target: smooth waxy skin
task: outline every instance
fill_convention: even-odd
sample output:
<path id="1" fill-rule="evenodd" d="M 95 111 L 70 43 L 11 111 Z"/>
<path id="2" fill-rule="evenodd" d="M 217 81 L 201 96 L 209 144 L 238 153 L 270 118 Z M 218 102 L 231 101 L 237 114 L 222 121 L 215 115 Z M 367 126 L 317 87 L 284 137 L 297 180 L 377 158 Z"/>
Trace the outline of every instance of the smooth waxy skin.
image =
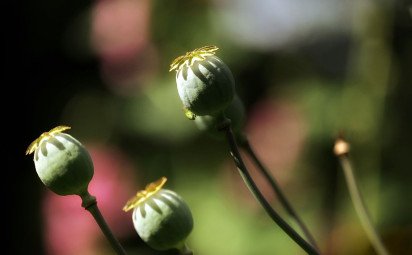
<path id="1" fill-rule="evenodd" d="M 34 159 L 35 167 L 38 175 L 43 183 L 54 192 L 60 195 L 80 195 L 87 192 L 88 185 L 93 176 L 94 172 L 93 164 L 89 154 L 82 144 L 70 135 L 63 133 L 59 133 L 42 140 L 35 152 Z"/>
<path id="2" fill-rule="evenodd" d="M 233 76 L 230 70 L 224 62 L 217 57 L 212 55 L 213 56 L 207 56 L 202 60 L 193 61 L 193 64 L 188 66 L 184 65 L 179 68 L 176 75 L 176 80 L 178 92 L 184 107 L 199 116 L 213 114 L 223 110 L 231 103 L 235 93 L 235 84 Z"/>
<path id="3" fill-rule="evenodd" d="M 157 250 L 166 250 L 174 248 L 181 248 L 193 228 L 193 218 L 189 208 L 182 198 L 174 192 L 166 189 L 162 189 L 134 208 L 133 215 L 133 223 L 136 230 L 139 235 L 148 245 Z"/>

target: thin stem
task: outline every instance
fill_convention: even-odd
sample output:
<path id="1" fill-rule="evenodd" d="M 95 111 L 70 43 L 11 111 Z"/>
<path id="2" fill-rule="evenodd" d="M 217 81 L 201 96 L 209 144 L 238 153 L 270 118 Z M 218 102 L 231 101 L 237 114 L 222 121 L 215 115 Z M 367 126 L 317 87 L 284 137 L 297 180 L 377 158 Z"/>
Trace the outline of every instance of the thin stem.
<path id="1" fill-rule="evenodd" d="M 126 255 L 126 253 L 124 249 L 120 243 L 115 237 L 107 224 L 98 207 L 97 204 L 96 197 L 92 196 L 87 192 L 86 194 L 82 194 L 81 196 L 82 200 L 82 207 L 83 207 L 92 214 L 92 215 L 112 247 L 118 255 Z"/>
<path id="2" fill-rule="evenodd" d="M 251 157 L 253 161 L 257 166 L 260 171 L 269 182 L 273 190 L 277 196 L 281 204 L 284 208 L 287 213 L 294 219 L 310 243 L 318 250 L 319 249 L 315 240 L 313 236 L 307 227 L 298 215 L 284 194 L 282 190 L 279 185 L 275 179 L 265 167 L 259 159 L 250 144 L 247 138 L 241 140 L 241 145 L 249 156 Z"/>
<path id="3" fill-rule="evenodd" d="M 218 127 L 219 131 L 225 132 L 226 137 L 229 144 L 232 156 L 242 178 L 248 188 L 274 222 L 284 231 L 304 250 L 311 255 L 317 255 L 320 253 L 301 237 L 294 229 L 289 226 L 287 222 L 282 219 L 276 211 L 275 211 L 264 197 L 256 185 L 246 167 L 242 159 L 237 146 L 234 135 L 231 129 L 231 121 L 225 117 Z"/>
<path id="4" fill-rule="evenodd" d="M 369 239 L 377 254 L 382 255 L 387 255 L 389 254 L 382 242 L 377 232 L 372 223 L 362 196 L 358 187 L 356 181 L 350 161 L 346 153 L 339 156 L 341 165 L 345 175 L 346 181 L 351 198 L 355 209 L 363 227 Z"/>

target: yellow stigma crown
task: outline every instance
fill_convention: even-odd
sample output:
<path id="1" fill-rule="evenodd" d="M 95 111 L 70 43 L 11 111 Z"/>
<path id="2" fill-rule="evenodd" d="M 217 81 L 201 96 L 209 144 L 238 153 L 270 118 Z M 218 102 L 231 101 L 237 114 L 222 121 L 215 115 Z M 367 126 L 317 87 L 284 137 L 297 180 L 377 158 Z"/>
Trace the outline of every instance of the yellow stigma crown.
<path id="1" fill-rule="evenodd" d="M 26 155 L 28 155 L 34 152 L 38 147 L 43 140 L 47 138 L 51 137 L 56 134 L 60 133 L 66 130 L 71 129 L 71 127 L 67 126 L 58 126 L 54 128 L 47 132 L 42 133 L 40 136 L 29 145 L 26 151 Z"/>
<path id="2" fill-rule="evenodd" d="M 215 54 L 215 53 L 219 48 L 216 46 L 210 45 L 212 46 L 205 46 L 186 53 L 187 54 L 178 57 L 174 59 L 170 66 L 169 72 L 174 70 L 178 71 L 180 69 L 184 66 L 190 67 L 195 61 L 199 61 L 204 60 L 207 56 L 211 56 Z"/>
<path id="3" fill-rule="evenodd" d="M 145 201 L 150 197 L 155 194 L 163 187 L 167 180 L 167 177 L 163 177 L 158 180 L 154 182 L 147 185 L 144 190 L 137 192 L 137 193 L 134 197 L 127 201 L 126 205 L 123 207 L 123 211 L 127 212 L 128 211 L 136 207 L 140 204 Z"/>

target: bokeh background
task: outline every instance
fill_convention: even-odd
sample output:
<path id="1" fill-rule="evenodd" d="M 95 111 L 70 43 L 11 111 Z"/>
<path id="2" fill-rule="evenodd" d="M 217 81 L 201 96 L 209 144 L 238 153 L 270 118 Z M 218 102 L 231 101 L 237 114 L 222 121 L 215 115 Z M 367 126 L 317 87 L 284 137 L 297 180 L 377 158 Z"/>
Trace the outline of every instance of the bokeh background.
<path id="1" fill-rule="evenodd" d="M 72 126 L 70 132 L 90 150 L 95 166 L 95 176 L 90 187 L 110 225 L 130 254 L 176 254 L 153 251 L 142 242 L 132 228 L 131 215 L 120 210 L 127 199 L 150 182 L 162 176 L 168 176 L 167 188 L 173 189 L 183 196 L 193 211 L 195 227 L 187 243 L 198 255 L 305 254 L 265 214 L 245 188 L 232 162 L 225 142 L 198 131 L 193 122 L 184 117 L 173 74 L 168 71 L 171 60 L 187 51 L 206 45 L 217 45 L 220 49 L 217 54 L 233 71 L 239 96 L 244 102 L 247 115 L 245 131 L 257 153 L 279 182 L 293 205 L 310 228 L 325 254 L 374 254 L 352 206 L 340 167 L 332 152 L 334 140 L 341 131 L 352 145 L 351 155 L 359 184 L 376 227 L 392 254 L 412 254 L 412 148 L 412 6 L 408 1 L 270 0 L 103 0 L 89 1 L 39 0 L 11 2 L 5 11 L 12 15 L 4 24 L 6 66 L 4 87 L 12 91 L 12 98 L 3 92 L 3 102 L 13 101 L 3 107 L 9 143 L 4 193 L 8 203 L 3 203 L 7 231 L 5 240 L 12 250 L 8 254 L 82 255 L 113 254 L 91 217 L 80 206 L 80 198 L 60 197 L 47 191 L 36 175 L 31 157 L 24 156 L 25 148 L 43 132 L 61 124 Z M 249 164 L 264 193 L 278 211 L 289 220 L 265 182 Z"/>

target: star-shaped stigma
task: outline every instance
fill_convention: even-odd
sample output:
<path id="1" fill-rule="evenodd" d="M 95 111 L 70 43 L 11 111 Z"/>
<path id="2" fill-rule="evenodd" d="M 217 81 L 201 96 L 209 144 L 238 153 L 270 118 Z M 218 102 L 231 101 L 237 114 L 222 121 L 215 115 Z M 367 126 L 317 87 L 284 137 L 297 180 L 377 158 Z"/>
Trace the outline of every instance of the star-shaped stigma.
<path id="1" fill-rule="evenodd" d="M 71 129 L 71 127 L 67 126 L 58 126 L 54 128 L 47 132 L 42 133 L 40 136 L 29 145 L 26 151 L 26 155 L 28 155 L 32 153 L 38 148 L 42 141 L 48 138 L 52 137 L 56 134 L 60 133 L 66 130 Z"/>
<path id="2" fill-rule="evenodd" d="M 137 193 L 134 197 L 127 201 L 126 205 L 123 207 L 123 211 L 127 212 L 136 207 L 140 204 L 145 201 L 150 197 L 155 194 L 163 187 L 167 180 L 167 177 L 163 177 L 158 180 L 154 182 L 147 185 L 144 190 L 137 192 Z"/>
<path id="3" fill-rule="evenodd" d="M 219 48 L 216 46 L 210 45 L 212 46 L 205 46 L 186 53 L 185 55 L 180 56 L 173 60 L 173 61 L 170 66 L 169 72 L 174 70 L 178 71 L 179 70 L 184 66 L 190 67 L 194 62 L 204 60 L 207 56 L 211 56 L 215 54 L 215 53 Z"/>

